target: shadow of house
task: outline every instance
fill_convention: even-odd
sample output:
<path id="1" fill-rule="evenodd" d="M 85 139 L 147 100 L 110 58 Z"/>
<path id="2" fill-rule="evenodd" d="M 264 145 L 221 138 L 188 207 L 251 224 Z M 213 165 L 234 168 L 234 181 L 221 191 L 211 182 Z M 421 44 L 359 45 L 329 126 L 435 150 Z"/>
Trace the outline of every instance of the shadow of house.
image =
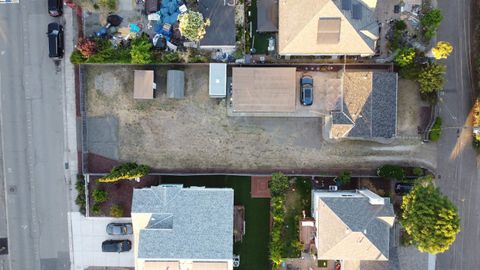
<path id="1" fill-rule="evenodd" d="M 392 138 L 396 136 L 397 116 L 397 85 L 398 77 L 396 73 L 382 72 L 345 72 L 343 80 L 343 93 L 339 101 L 339 109 L 331 112 L 331 121 L 330 138 L 361 138 L 365 139 L 378 138 Z"/>

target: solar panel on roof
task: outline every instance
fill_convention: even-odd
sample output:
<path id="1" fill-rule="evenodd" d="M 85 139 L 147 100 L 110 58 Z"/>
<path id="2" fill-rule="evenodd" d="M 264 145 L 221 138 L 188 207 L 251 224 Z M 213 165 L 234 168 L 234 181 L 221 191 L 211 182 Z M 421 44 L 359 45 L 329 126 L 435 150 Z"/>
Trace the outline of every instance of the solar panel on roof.
<path id="1" fill-rule="evenodd" d="M 362 5 L 360 4 L 354 4 L 353 6 L 352 15 L 353 19 L 357 19 L 358 20 L 362 19 Z"/>
<path id="2" fill-rule="evenodd" d="M 351 0 L 342 0 L 341 2 L 342 10 L 351 10 L 352 3 Z"/>

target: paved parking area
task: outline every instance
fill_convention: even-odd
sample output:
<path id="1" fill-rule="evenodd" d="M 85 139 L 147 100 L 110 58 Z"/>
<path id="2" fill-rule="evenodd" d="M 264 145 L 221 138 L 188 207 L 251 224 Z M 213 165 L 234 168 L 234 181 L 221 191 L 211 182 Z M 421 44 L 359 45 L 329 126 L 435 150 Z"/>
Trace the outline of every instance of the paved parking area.
<path id="1" fill-rule="evenodd" d="M 82 270 L 90 266 L 113 267 L 134 267 L 134 259 L 133 248 L 131 251 L 123 253 L 103 253 L 101 249 L 102 242 L 109 239 L 130 239 L 133 243 L 133 235 L 127 236 L 109 236 L 106 232 L 106 227 L 109 222 L 131 222 L 131 218 L 111 218 L 105 217 L 87 218 L 83 216 L 78 212 L 69 213 L 71 219 L 72 233 L 72 243 L 73 253 L 72 264 L 76 270 Z"/>

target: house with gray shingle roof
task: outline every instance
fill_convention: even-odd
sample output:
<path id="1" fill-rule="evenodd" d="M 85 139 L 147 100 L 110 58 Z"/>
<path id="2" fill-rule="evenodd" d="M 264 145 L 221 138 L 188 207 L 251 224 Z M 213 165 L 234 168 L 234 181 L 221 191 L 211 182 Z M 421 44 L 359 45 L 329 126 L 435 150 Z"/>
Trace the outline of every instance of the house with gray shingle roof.
<path id="1" fill-rule="evenodd" d="M 226 188 L 213 188 L 195 187 L 185 188 L 181 185 L 162 185 L 149 188 L 135 189 L 133 195 L 131 212 L 134 234 L 135 270 L 167 269 L 172 270 L 188 269 L 193 270 L 233 270 L 233 221 L 234 193 L 232 189 Z"/>
<path id="2" fill-rule="evenodd" d="M 397 126 L 397 91 L 398 77 L 397 73 L 390 72 L 368 71 L 347 71 L 343 73 L 342 86 L 342 94 L 335 110 L 331 112 L 330 138 L 360 138 L 364 139 L 379 138 L 392 138 L 396 136 Z"/>
<path id="3" fill-rule="evenodd" d="M 390 246 L 389 242 L 390 236 L 390 230 L 393 225 L 395 216 L 393 211 L 393 207 L 388 198 L 383 198 L 368 190 L 344 191 L 335 192 L 312 190 L 312 211 L 315 221 L 317 234 L 315 238 L 315 242 L 318 260 L 338 260 L 342 261 L 344 265 L 349 265 L 352 267 L 346 269 L 359 269 L 362 261 L 388 261 Z"/>

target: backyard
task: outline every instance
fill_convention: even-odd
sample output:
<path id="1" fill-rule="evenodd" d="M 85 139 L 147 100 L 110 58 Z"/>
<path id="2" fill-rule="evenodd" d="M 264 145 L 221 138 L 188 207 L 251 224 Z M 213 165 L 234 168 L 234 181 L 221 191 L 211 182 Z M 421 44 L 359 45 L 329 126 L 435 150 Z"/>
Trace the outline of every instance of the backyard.
<path id="1" fill-rule="evenodd" d="M 250 194 L 251 188 L 251 184 L 250 177 L 232 176 L 218 176 L 187 176 L 183 177 L 169 176 L 162 176 L 162 184 L 182 184 L 186 186 L 225 187 L 229 187 L 234 189 L 234 201 L 235 205 L 243 205 L 245 208 L 245 219 L 246 223 L 245 234 L 242 241 L 234 244 L 234 254 L 240 255 L 240 267 L 235 269 L 243 270 L 262 269 L 269 269 L 269 260 L 268 245 L 270 232 L 269 229 L 269 207 L 270 199 L 251 198 Z"/>

